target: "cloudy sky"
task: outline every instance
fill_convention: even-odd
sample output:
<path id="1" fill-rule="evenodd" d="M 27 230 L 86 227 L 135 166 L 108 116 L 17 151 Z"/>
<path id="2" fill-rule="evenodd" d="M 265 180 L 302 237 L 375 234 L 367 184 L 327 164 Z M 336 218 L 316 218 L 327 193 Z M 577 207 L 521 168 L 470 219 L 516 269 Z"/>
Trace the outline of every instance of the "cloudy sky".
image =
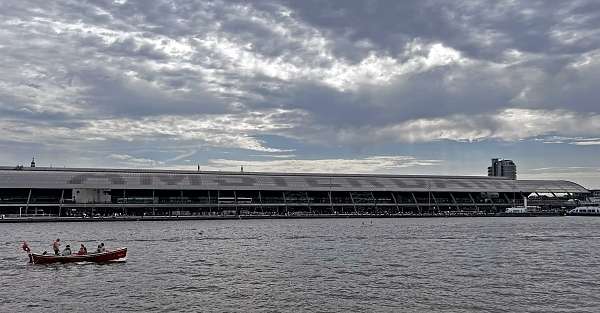
<path id="1" fill-rule="evenodd" d="M 520 178 L 570 179 L 590 188 L 600 186 L 600 1 L 544 1 L 394 1 L 345 0 L 175 1 L 116 0 L 32 1 L 0 1 L 0 162 L 4 165 L 28 164 L 33 154 L 41 166 L 172 168 L 231 170 L 244 166 L 247 171 L 396 173 L 485 175 L 491 157 L 509 158 L 517 162 Z"/>

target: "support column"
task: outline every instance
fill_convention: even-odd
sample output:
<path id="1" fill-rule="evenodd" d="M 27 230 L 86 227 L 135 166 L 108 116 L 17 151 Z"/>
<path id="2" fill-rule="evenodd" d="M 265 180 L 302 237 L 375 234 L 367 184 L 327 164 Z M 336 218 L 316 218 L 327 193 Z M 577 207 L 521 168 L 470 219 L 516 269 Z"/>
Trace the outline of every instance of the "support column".
<path id="1" fill-rule="evenodd" d="M 375 213 L 376 214 L 380 213 L 379 212 L 378 206 L 377 205 L 377 201 L 373 193 L 374 192 L 370 192 L 371 197 L 372 197 Z"/>
<path id="2" fill-rule="evenodd" d="M 240 211 L 238 206 L 238 202 L 236 190 L 233 190 L 234 200 L 235 209 L 236 213 L 236 216 L 239 216 L 240 215 Z"/>
<path id="3" fill-rule="evenodd" d="M 460 210 L 459 206 L 456 200 L 456 199 L 452 193 L 453 192 L 449 192 L 450 195 L 452 199 L 453 203 L 454 203 L 457 210 L 458 211 Z"/>
<path id="4" fill-rule="evenodd" d="M 430 192 L 430 195 L 433 200 L 434 204 L 434 208 L 437 207 L 438 211 L 438 213 L 440 209 L 439 204 L 437 201 L 433 192 Z M 431 210 L 434 212 L 435 212 L 435 210 Z"/>
<path id="5" fill-rule="evenodd" d="M 126 205 L 128 201 L 127 200 L 126 189 L 123 189 L 123 215 L 127 216 L 127 212 Z"/>
<path id="6" fill-rule="evenodd" d="M 414 196 L 414 192 L 410 192 L 411 195 L 413 199 L 419 213 L 420 214 L 422 214 L 422 212 L 421 208 L 418 203 L 418 199 L 417 201 L 415 194 Z"/>
<path id="7" fill-rule="evenodd" d="M 261 209 L 261 213 L 264 215 L 264 207 L 262 201 L 262 197 L 260 189 L 258 192 L 259 200 L 259 204 Z"/>
<path id="8" fill-rule="evenodd" d="M 479 207 L 475 201 L 471 193 L 470 192 L 466 194 L 470 195 L 469 196 L 472 202 L 475 206 L 476 210 L 476 212 L 479 212 Z"/>
<path id="9" fill-rule="evenodd" d="M 29 190 L 26 206 L 25 211 L 26 217 L 28 214 L 28 209 L 30 202 L 31 195 L 32 193 L 32 189 L 29 189 Z"/>
<path id="10" fill-rule="evenodd" d="M 152 205 L 153 203 L 152 210 L 152 214 L 153 216 L 157 215 L 155 213 L 155 206 L 154 204 L 156 203 L 155 194 L 155 189 L 152 189 Z"/>
<path id="11" fill-rule="evenodd" d="M 211 191 L 209 190 L 207 190 L 208 200 L 208 205 L 209 215 L 212 215 L 212 209 L 211 196 L 210 198 Z"/>
<path id="12" fill-rule="evenodd" d="M 285 191 L 282 191 L 282 196 L 284 201 L 285 209 L 285 215 L 289 214 L 288 213 L 288 208 L 287 201 L 285 195 Z"/>
<path id="13" fill-rule="evenodd" d="M 503 193 L 504 197 L 507 201 L 507 205 L 508 203 L 510 206 L 510 202 L 511 202 L 507 195 L 505 194 L 507 193 Z M 513 204 L 515 204 L 515 202 L 516 198 L 514 199 L 513 200 Z"/>
<path id="14" fill-rule="evenodd" d="M 353 198 L 352 193 L 353 192 L 349 192 L 350 198 L 353 205 L 354 210 L 356 214 L 358 214 L 356 204 Z"/>
<path id="15" fill-rule="evenodd" d="M 394 194 L 395 193 L 391 191 L 390 193 L 391 195 L 397 210 L 396 213 L 396 214 L 400 213 L 400 209 L 396 198 Z"/>
<path id="16" fill-rule="evenodd" d="M 183 190 L 180 190 L 179 204 L 180 204 L 178 208 L 178 216 L 182 215 L 182 213 L 184 206 L 183 194 Z"/>
<path id="17" fill-rule="evenodd" d="M 62 216 L 61 215 L 62 208 L 64 201 L 64 189 L 62 189 L 61 192 L 61 196 L 59 202 L 58 217 Z"/>

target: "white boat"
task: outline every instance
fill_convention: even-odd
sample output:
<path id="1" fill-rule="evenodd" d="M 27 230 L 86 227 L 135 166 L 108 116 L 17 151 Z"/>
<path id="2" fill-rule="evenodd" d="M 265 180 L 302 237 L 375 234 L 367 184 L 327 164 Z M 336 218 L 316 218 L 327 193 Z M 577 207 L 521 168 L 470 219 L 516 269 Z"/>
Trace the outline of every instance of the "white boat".
<path id="1" fill-rule="evenodd" d="M 584 216 L 595 215 L 599 215 L 600 217 L 600 207 L 592 206 L 584 206 L 580 207 L 577 207 L 569 211 L 568 210 L 568 215 L 579 215 Z"/>
<path id="2" fill-rule="evenodd" d="M 524 213 L 528 213 L 528 208 L 526 207 L 511 207 L 506 209 L 505 213 L 520 214 Z"/>
<path id="3" fill-rule="evenodd" d="M 541 207 L 535 206 L 528 206 L 528 199 L 527 197 L 523 197 L 524 202 L 524 206 L 522 207 L 510 207 L 506 209 L 505 213 L 515 214 L 519 214 L 530 213 L 539 212 L 540 208 Z"/>

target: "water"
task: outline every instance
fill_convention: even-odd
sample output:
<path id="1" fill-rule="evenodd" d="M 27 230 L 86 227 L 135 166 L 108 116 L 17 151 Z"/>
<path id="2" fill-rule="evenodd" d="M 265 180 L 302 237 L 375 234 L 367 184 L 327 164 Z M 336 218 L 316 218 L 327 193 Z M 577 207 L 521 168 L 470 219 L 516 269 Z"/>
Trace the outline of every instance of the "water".
<path id="1" fill-rule="evenodd" d="M 57 312 L 62 311 L 87 312 L 219 312 L 350 312 L 598 312 L 600 305 L 600 218 L 570 217 L 546 218 L 334 219 L 71 223 L 25 224 L 0 224 L 0 312 Z M 77 248 L 81 241 L 91 249 L 101 240 L 111 247 L 127 246 L 129 250 L 127 262 L 110 264 L 27 265 L 27 256 L 20 250 L 20 240 L 27 239 L 34 251 L 51 250 L 50 245 L 55 236 Z"/>

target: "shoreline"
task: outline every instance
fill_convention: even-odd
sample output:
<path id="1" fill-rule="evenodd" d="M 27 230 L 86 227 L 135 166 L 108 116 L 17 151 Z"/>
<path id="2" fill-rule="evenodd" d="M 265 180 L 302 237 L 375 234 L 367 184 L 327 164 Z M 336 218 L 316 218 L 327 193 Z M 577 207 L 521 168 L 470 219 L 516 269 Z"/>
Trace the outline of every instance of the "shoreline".
<path id="1" fill-rule="evenodd" d="M 274 219 L 321 219 L 344 218 L 444 218 L 461 218 L 484 217 L 558 217 L 566 215 L 558 213 L 548 212 L 550 213 L 522 213 L 476 214 L 453 215 L 435 214 L 407 215 L 386 215 L 364 214 L 330 214 L 308 215 L 235 215 L 193 216 L 128 216 L 106 217 L 47 217 L 7 217 L 0 219 L 0 223 L 36 223 L 59 222 L 116 222 L 139 221 L 174 221 L 197 220 L 251 220 Z"/>

